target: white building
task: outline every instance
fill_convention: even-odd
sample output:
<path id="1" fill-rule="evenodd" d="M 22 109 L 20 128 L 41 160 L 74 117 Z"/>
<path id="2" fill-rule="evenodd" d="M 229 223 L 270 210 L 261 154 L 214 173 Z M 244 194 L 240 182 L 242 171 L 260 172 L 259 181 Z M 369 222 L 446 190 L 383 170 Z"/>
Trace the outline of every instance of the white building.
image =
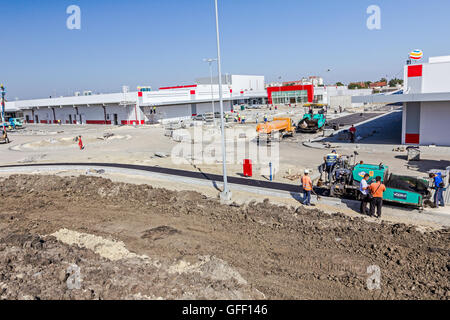
<path id="1" fill-rule="evenodd" d="M 157 91 L 141 90 L 137 92 L 129 92 L 124 89 L 122 93 L 81 95 L 67 97 L 18 101 L 7 103 L 6 110 L 19 110 L 23 112 L 24 119 L 27 123 L 62 124 L 96 124 L 119 125 L 135 125 L 168 121 L 178 119 L 188 118 L 194 115 L 212 112 L 212 100 L 215 99 L 215 110 L 219 112 L 219 88 L 217 78 L 213 84 L 213 90 L 211 94 L 211 84 L 206 84 L 206 80 L 199 79 L 197 85 L 165 87 Z M 229 111 L 235 104 L 246 103 L 257 103 L 266 99 L 267 95 L 264 85 L 264 76 L 252 76 L 230 75 L 223 78 L 224 111 Z"/>
<path id="2" fill-rule="evenodd" d="M 404 66 L 404 91 L 402 94 L 380 95 L 376 95 L 361 97 L 355 97 L 351 100 L 356 103 L 403 103 L 402 144 L 427 145 L 436 144 L 434 145 L 450 146 L 450 56 L 430 58 L 428 63 L 409 65 Z"/>
<path id="3" fill-rule="evenodd" d="M 336 107 L 340 106 L 344 108 L 348 108 L 362 106 L 364 103 L 353 103 L 351 98 L 358 96 L 366 96 L 372 94 L 373 90 L 371 89 L 349 89 L 345 86 L 328 86 L 324 87 L 315 87 L 314 90 L 315 101 L 320 102 L 327 104 L 331 107 Z"/>

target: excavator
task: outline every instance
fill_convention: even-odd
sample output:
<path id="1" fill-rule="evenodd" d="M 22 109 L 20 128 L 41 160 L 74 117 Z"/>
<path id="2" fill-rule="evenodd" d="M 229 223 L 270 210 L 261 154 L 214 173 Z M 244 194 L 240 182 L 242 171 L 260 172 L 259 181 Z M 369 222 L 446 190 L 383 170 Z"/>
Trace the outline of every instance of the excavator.
<path id="1" fill-rule="evenodd" d="M 257 140 L 258 144 L 261 140 L 265 140 L 268 142 L 274 141 L 278 140 L 278 141 L 282 140 L 285 136 L 289 136 L 293 137 L 295 135 L 296 129 L 294 122 L 291 118 L 274 118 L 273 122 L 262 123 L 258 124 L 256 130 L 258 134 Z"/>

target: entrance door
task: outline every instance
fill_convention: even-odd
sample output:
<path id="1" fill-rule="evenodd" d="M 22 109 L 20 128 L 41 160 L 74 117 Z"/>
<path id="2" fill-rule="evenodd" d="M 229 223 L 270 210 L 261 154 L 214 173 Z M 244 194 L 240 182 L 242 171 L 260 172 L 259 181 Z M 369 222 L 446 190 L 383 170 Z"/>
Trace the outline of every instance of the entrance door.
<path id="1" fill-rule="evenodd" d="M 118 114 L 114 114 L 114 125 L 118 125 L 119 124 L 118 121 Z"/>
<path id="2" fill-rule="evenodd" d="M 26 123 L 29 123 L 30 120 L 29 115 L 26 115 Z"/>
<path id="3" fill-rule="evenodd" d="M 35 123 L 38 124 L 39 123 L 39 119 L 37 114 L 35 117 Z"/>
<path id="4" fill-rule="evenodd" d="M 74 123 L 72 121 L 72 116 L 70 113 L 69 118 L 69 124 L 70 124 Z"/>

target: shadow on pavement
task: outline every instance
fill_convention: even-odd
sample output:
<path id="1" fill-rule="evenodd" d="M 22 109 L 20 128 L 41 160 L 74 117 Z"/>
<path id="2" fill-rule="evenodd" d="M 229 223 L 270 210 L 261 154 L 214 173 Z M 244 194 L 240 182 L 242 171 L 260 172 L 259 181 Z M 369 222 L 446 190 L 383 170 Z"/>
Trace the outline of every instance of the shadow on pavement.
<path id="1" fill-rule="evenodd" d="M 376 119 L 360 125 L 354 124 L 357 130 L 356 137 L 361 137 L 363 138 L 355 143 L 374 144 L 401 144 L 402 122 L 402 115 L 403 113 L 400 109 L 392 113 L 384 115 L 383 117 Z M 325 142 L 351 144 L 350 140 L 339 140 L 340 133 L 334 136 L 321 141 Z"/>
<path id="2" fill-rule="evenodd" d="M 450 161 L 446 160 L 438 160 L 422 159 L 419 161 L 410 161 L 407 163 L 408 169 L 413 170 L 424 173 L 428 173 L 431 170 L 435 169 L 444 170 L 448 167 L 450 167 Z M 395 156 L 396 159 L 407 160 L 407 156 L 403 155 L 402 155 Z"/>

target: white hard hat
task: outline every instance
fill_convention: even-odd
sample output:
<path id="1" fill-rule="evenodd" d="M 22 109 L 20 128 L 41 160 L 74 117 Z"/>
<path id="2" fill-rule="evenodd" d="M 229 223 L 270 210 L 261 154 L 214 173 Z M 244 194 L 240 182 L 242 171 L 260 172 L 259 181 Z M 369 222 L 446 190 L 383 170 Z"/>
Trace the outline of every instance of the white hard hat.
<path id="1" fill-rule="evenodd" d="M 311 172 L 307 169 L 305 169 L 304 172 L 305 174 L 309 174 Z"/>

